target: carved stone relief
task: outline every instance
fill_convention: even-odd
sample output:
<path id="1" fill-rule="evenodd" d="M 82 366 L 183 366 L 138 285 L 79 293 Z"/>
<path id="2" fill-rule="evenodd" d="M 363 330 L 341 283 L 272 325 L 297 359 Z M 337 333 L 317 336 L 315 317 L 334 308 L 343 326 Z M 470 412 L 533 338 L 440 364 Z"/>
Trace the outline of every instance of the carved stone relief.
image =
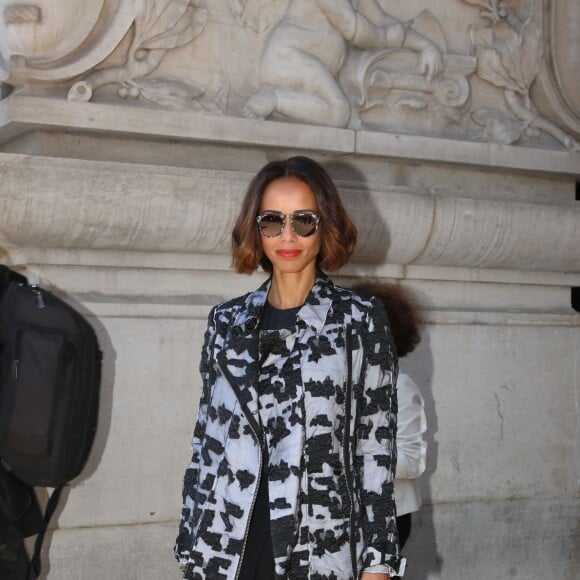
<path id="1" fill-rule="evenodd" d="M 237 23 L 250 28 L 256 32 L 261 33 L 266 32 L 280 21 L 287 7 L 288 0 L 231 0 L 229 8 L 230 12 Z"/>
<path id="2" fill-rule="evenodd" d="M 207 11 L 198 7 L 198 0 L 98 0 L 88 3 L 78 0 L 59 2 L 38 1 L 34 4 L 16 4 L 8 0 L 0 0 L 2 13 L 1 44 L 0 79 L 13 86 L 48 85 L 65 82 L 80 77 L 69 89 L 67 98 L 72 101 L 89 101 L 98 87 L 113 84 L 118 85 L 118 96 L 124 99 L 142 98 L 158 105 L 176 109 L 190 108 L 199 109 L 193 101 L 203 93 L 202 88 L 184 80 L 150 76 L 158 67 L 168 51 L 191 42 L 203 31 L 208 17 Z M 119 46 L 123 55 L 114 54 L 113 63 L 108 60 Z"/>
<path id="3" fill-rule="evenodd" d="M 195 103 L 195 99 L 204 93 L 202 88 L 182 80 L 161 77 L 147 78 L 158 67 L 168 51 L 191 42 L 203 31 L 208 17 L 207 10 L 198 8 L 197 3 L 190 0 L 137 0 L 135 4 L 135 15 L 132 24 L 132 37 L 123 63 L 116 66 L 103 66 L 72 86 L 68 93 L 68 100 L 89 101 L 95 89 L 103 85 L 114 84 L 119 85 L 118 94 L 122 99 L 133 99 L 142 98 L 155 104 L 175 109 L 201 109 Z"/>
<path id="4" fill-rule="evenodd" d="M 434 5 L 424 0 L 411 0 L 403 6 L 389 0 L 225 0 L 219 3 L 211 0 L 96 0 L 88 4 L 79 0 L 19 2 L 0 0 L 0 100 L 12 91 L 45 94 L 75 102 L 119 100 L 157 107 L 356 129 L 443 136 L 508 144 L 536 142 L 536 146 L 577 150 L 580 127 L 574 52 L 579 43 L 565 19 L 580 16 L 576 0 L 446 0 Z"/>
<path id="5" fill-rule="evenodd" d="M 259 63 L 259 88 L 245 103 L 241 113 L 248 117 L 261 119 L 275 116 L 315 124 L 357 128 L 365 125 L 365 112 L 378 107 L 388 110 L 404 107 L 415 110 L 442 111 L 448 120 L 459 121 L 463 107 L 468 102 L 470 88 L 466 77 L 476 68 L 469 58 L 453 57 L 448 61 L 444 35 L 440 25 L 427 10 L 414 19 L 403 21 L 386 12 L 376 0 L 290 0 L 283 17 L 266 38 Z M 417 25 L 429 20 L 439 42 L 420 32 Z"/>
<path id="6" fill-rule="evenodd" d="M 404 130 L 399 121 L 404 118 L 407 127 L 419 124 L 426 130 L 440 124 L 440 128 L 460 123 L 470 101 L 471 89 L 468 78 L 476 69 L 476 58 L 449 53 L 442 28 L 437 20 L 428 11 L 424 11 L 416 18 L 404 24 L 432 45 L 421 51 L 412 50 L 406 47 L 390 48 L 368 51 L 352 48 L 340 73 L 341 84 L 351 102 L 351 117 L 350 126 L 354 128 L 365 127 L 381 130 L 392 129 Z M 441 56 L 441 67 L 436 74 L 423 74 L 421 60 L 425 50 L 438 50 Z M 426 33 L 419 33 L 418 29 L 426 29 Z M 404 112 L 411 113 L 411 117 L 404 116 Z"/>

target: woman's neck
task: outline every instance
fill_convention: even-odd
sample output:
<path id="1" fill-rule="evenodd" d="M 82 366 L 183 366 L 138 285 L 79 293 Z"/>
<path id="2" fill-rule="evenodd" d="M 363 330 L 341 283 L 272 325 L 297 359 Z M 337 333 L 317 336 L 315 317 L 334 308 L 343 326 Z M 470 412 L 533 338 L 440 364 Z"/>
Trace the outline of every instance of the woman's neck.
<path id="1" fill-rule="evenodd" d="M 308 272 L 286 273 L 274 271 L 268 297 L 268 302 L 277 309 L 287 309 L 302 306 L 314 283 L 316 272 L 313 270 Z"/>

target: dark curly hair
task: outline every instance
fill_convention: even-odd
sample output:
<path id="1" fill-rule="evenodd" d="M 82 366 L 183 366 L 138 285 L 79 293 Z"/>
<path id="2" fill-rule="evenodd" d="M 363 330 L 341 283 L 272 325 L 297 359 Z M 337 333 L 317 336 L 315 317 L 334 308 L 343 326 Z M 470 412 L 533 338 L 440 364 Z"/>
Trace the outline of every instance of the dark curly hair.
<path id="1" fill-rule="evenodd" d="M 416 300 L 410 291 L 396 284 L 387 283 L 359 282 L 353 286 L 353 290 L 366 297 L 375 297 L 382 302 L 387 312 L 393 337 L 398 355 L 401 358 L 412 352 L 420 341 L 420 330 L 422 323 L 419 307 Z"/>
<path id="2" fill-rule="evenodd" d="M 349 259 L 354 249 L 357 237 L 357 229 L 346 212 L 334 183 L 324 168 L 314 160 L 304 156 L 296 156 L 285 160 L 273 161 L 265 165 L 250 182 L 232 233 L 232 247 L 233 265 L 238 273 L 252 274 L 260 264 L 266 272 L 272 273 L 272 264 L 262 251 L 261 239 L 256 222 L 263 194 L 268 185 L 277 179 L 287 177 L 294 177 L 308 185 L 315 197 L 321 219 L 320 225 L 321 249 L 317 259 L 317 265 L 325 271 L 337 272 Z"/>

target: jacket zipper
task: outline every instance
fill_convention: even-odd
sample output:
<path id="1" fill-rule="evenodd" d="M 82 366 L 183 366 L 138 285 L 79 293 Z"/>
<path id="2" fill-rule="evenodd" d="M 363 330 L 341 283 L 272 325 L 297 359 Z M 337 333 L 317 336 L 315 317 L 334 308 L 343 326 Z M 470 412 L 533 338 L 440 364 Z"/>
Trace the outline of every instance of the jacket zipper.
<path id="1" fill-rule="evenodd" d="M 253 496 L 251 505 L 248 514 L 248 518 L 244 535 L 244 540 L 238 566 L 236 571 L 235 580 L 238 580 L 240 573 L 247 543 L 247 538 L 256 501 L 261 481 L 263 464 L 263 447 L 265 443 L 262 439 L 256 432 L 251 424 L 249 423 L 250 428 L 259 444 L 259 468 L 256 487 Z M 226 375 L 218 361 L 216 360 L 218 366 L 225 377 Z"/>
<path id="2" fill-rule="evenodd" d="M 349 534 L 349 538 L 353 576 L 354 580 L 358 579 L 356 548 L 356 544 L 354 538 L 354 494 L 352 486 L 352 478 L 350 448 L 350 424 L 352 388 L 352 348 L 350 328 L 346 327 L 346 334 L 347 366 L 347 378 L 345 400 L 345 432 L 343 442 L 343 452 L 345 467 L 345 472 L 346 482 L 350 498 Z"/>
<path id="3" fill-rule="evenodd" d="M 258 476 L 257 483 L 248 515 L 248 519 L 244 535 L 244 541 L 241 554 L 236 573 L 235 580 L 238 580 L 241 570 L 246 547 L 248 534 L 252 518 L 253 511 L 259 490 L 261 482 L 262 472 L 262 463 L 263 451 L 260 443 L 260 459 Z"/>

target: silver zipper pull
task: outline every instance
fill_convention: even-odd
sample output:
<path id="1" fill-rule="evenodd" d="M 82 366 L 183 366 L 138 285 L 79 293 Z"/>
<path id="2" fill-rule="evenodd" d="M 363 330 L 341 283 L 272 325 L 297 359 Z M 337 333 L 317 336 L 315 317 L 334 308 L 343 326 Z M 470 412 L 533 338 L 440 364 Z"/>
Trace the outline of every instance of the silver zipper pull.
<path id="1" fill-rule="evenodd" d="M 14 359 L 12 363 L 12 379 L 14 380 L 18 379 L 20 360 L 18 359 Z"/>
<path id="2" fill-rule="evenodd" d="M 42 294 L 38 286 L 32 286 L 35 295 L 36 305 L 38 309 L 42 309 L 46 307 Z"/>

